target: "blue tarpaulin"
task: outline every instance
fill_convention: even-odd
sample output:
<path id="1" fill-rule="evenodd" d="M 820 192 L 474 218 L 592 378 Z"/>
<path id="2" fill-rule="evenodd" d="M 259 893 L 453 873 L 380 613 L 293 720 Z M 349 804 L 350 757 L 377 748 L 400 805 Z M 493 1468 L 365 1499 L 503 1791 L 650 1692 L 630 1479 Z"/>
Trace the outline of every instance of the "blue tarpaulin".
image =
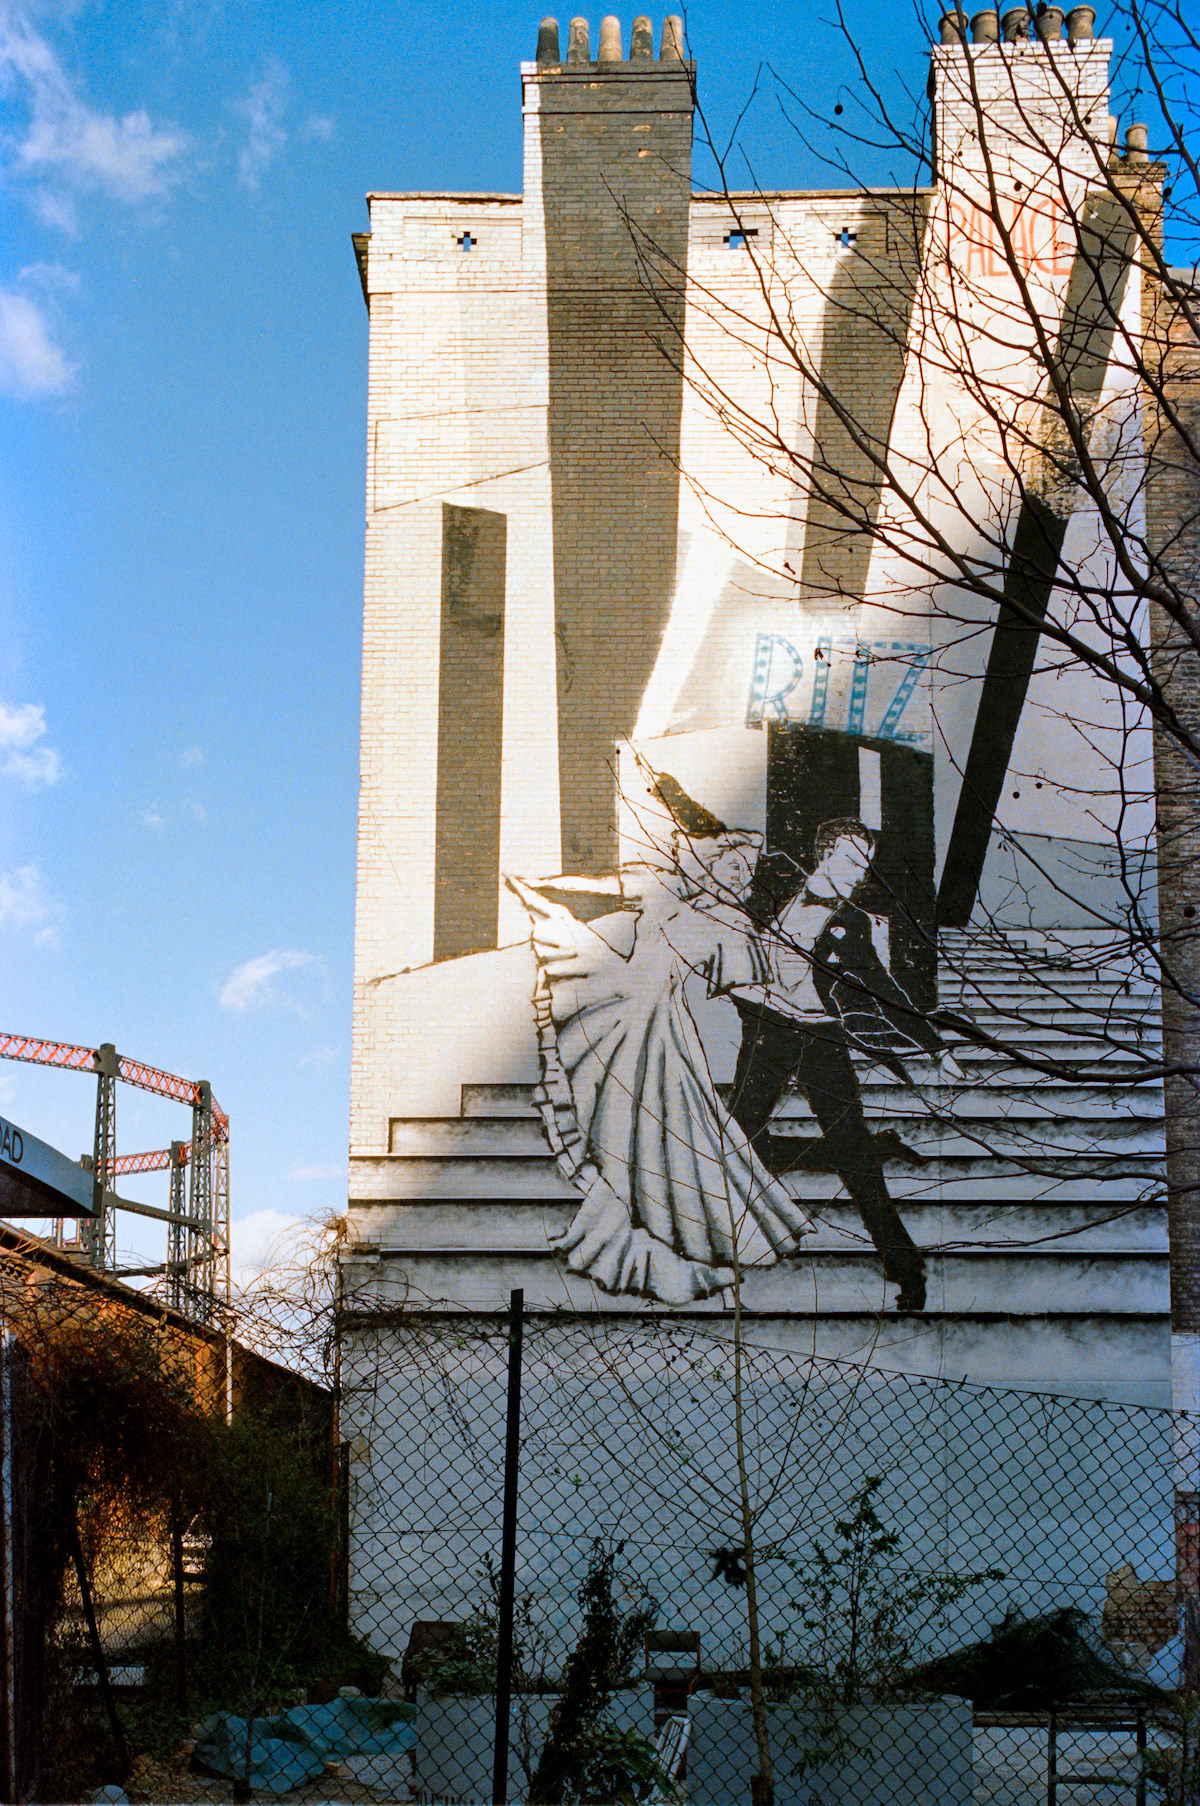
<path id="1" fill-rule="evenodd" d="M 251 1786 L 284 1792 L 321 1775 L 327 1762 L 351 1755 L 400 1752 L 412 1746 L 416 1738 L 415 1705 L 360 1697 L 338 1698 L 325 1704 L 296 1706 L 275 1717 L 253 1719 L 248 1778 L 246 1767 L 248 1721 L 231 1713 L 215 1713 L 204 1722 L 193 1756 L 196 1764 L 215 1774 L 230 1778 L 247 1778 Z"/>

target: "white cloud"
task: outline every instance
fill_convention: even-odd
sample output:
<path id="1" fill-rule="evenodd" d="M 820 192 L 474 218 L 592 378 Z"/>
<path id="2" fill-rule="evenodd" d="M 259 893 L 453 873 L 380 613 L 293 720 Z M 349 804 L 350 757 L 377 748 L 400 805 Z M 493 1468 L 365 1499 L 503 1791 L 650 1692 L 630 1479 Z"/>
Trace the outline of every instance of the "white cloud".
<path id="1" fill-rule="evenodd" d="M 45 733 L 44 704 L 22 704 L 15 707 L 0 703 L 0 747 L 27 749 Z"/>
<path id="2" fill-rule="evenodd" d="M 247 137 L 238 157 L 238 179 L 249 189 L 257 190 L 264 174 L 288 142 L 288 134 L 282 124 L 289 104 L 290 79 L 284 65 L 272 57 L 268 63 L 262 79 L 252 85 L 247 96 L 236 104 L 236 110 L 248 123 Z"/>
<path id="3" fill-rule="evenodd" d="M 282 1256 L 308 1226 L 305 1219 L 267 1208 L 233 1220 L 230 1225 L 230 1247 L 233 1285 L 239 1290 L 247 1289 L 268 1268 L 278 1264 Z"/>
<path id="4" fill-rule="evenodd" d="M 287 1175 L 289 1182 L 321 1181 L 346 1179 L 347 1170 L 346 1166 L 330 1165 L 307 1165 L 297 1164 L 290 1168 Z"/>
<path id="5" fill-rule="evenodd" d="M 324 1068 L 334 1065 L 343 1055 L 343 1050 L 335 1046 L 321 1045 L 307 1052 L 300 1057 L 297 1063 L 299 1067 L 312 1066 L 318 1068 Z"/>
<path id="6" fill-rule="evenodd" d="M 22 867 L 11 873 L 0 873 L 0 928 L 31 932 L 35 944 L 45 946 L 56 945 L 58 928 L 67 913 L 62 903 L 48 892 L 38 867 L 31 864 Z"/>
<path id="7" fill-rule="evenodd" d="M 201 802 L 192 801 L 189 805 L 189 809 L 193 817 L 198 823 L 202 825 L 206 823 L 208 818 L 206 806 Z"/>
<path id="8" fill-rule="evenodd" d="M 0 288 L 0 389 L 19 397 L 37 397 L 61 392 L 71 385 L 77 370 L 54 339 L 51 325 L 44 307 L 30 297 L 11 288 Z"/>
<path id="9" fill-rule="evenodd" d="M 78 290 L 82 281 L 79 272 L 59 263 L 36 262 L 22 268 L 18 274 L 18 281 L 49 293 Z"/>
<path id="10" fill-rule="evenodd" d="M 34 211 L 42 223 L 72 236 L 77 235 L 79 230 L 78 212 L 73 200 L 68 196 L 44 188 L 35 190 L 31 198 Z"/>
<path id="11" fill-rule="evenodd" d="M 181 752 L 179 756 L 179 766 L 186 768 L 198 765 L 204 760 L 204 752 L 200 747 L 192 746 Z"/>
<path id="12" fill-rule="evenodd" d="M 174 127 L 156 126 L 143 108 L 119 116 L 91 106 L 47 39 L 37 28 L 26 0 L 0 0 L 0 81 L 21 95 L 26 111 L 23 134 L 14 138 L 11 161 L 16 170 L 39 178 L 48 176 L 73 188 L 96 190 L 122 202 L 135 203 L 166 192 L 180 177 L 182 160 L 191 147 L 190 138 Z M 42 190 L 39 200 L 43 216 L 69 227 L 72 218 L 62 197 Z"/>
<path id="13" fill-rule="evenodd" d="M 60 756 L 53 746 L 39 744 L 46 732 L 43 704 L 22 704 L 14 707 L 0 703 L 0 773 L 16 778 L 31 790 L 48 787 L 58 782 L 63 774 Z"/>
<path id="14" fill-rule="evenodd" d="M 220 989 L 218 1000 L 223 1008 L 240 1011 L 277 1000 L 270 981 L 282 972 L 302 968 L 312 964 L 313 954 L 298 950 L 274 950 L 245 962 L 233 971 Z"/>
<path id="15" fill-rule="evenodd" d="M 50 787 L 59 782 L 62 775 L 61 759 L 56 749 L 50 746 L 35 748 L 28 752 L 13 751 L 5 758 L 2 769 L 5 774 L 17 778 L 30 790 Z"/>
<path id="16" fill-rule="evenodd" d="M 167 824 L 168 818 L 155 806 L 142 811 L 139 817 L 140 824 L 153 831 L 161 831 Z"/>
<path id="17" fill-rule="evenodd" d="M 335 135 L 335 121 L 326 115 L 309 115 L 305 121 L 302 130 L 303 137 L 307 139 L 327 142 Z"/>

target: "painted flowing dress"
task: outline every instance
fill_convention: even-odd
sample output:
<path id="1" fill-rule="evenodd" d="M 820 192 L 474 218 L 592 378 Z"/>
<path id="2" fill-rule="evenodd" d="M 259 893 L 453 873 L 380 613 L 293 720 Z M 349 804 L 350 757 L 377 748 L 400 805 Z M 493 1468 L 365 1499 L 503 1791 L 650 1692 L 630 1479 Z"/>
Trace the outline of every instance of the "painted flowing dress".
<path id="1" fill-rule="evenodd" d="M 516 878 L 507 881 L 529 910 L 537 972 L 534 998 L 542 1071 L 536 1099 L 559 1171 L 585 1194 L 570 1225 L 551 1245 L 569 1266 L 612 1294 L 637 1294 L 675 1305 L 703 1298 L 734 1284 L 734 1255 L 742 1268 L 772 1264 L 793 1251 L 812 1220 L 762 1164 L 716 1094 L 700 1036 L 683 991 L 689 973 L 704 977 L 710 996 L 736 985 L 763 983 L 766 953 L 743 911 L 671 873 L 629 867 L 621 873 L 622 889 L 637 911 L 615 912 L 590 926 Z"/>

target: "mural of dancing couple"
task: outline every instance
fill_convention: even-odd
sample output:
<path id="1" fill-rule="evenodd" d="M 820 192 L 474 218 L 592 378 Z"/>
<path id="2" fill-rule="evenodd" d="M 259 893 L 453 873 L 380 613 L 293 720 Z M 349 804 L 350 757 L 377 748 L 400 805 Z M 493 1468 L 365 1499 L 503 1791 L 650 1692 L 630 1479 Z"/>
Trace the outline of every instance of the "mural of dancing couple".
<path id="1" fill-rule="evenodd" d="M 963 1076 L 930 1016 L 934 980 L 928 756 L 891 745 L 867 756 L 883 760 L 882 821 L 872 827 L 858 814 L 823 814 L 838 772 L 818 768 L 859 753 L 848 737 L 773 732 L 765 832 L 727 826 L 663 770 L 643 771 L 668 826 L 646 835 L 648 857 L 621 867 L 609 902 L 581 911 L 561 880 L 539 884 L 507 879 L 529 913 L 537 974 L 534 999 L 541 1063 L 537 1105 L 560 1171 L 584 1194 L 570 1226 L 553 1246 L 567 1265 L 607 1291 L 681 1305 L 731 1289 L 739 1273 L 795 1256 L 813 1222 L 803 1198 L 803 1168 L 772 1142 L 771 1118 L 792 1090 L 805 1097 L 821 1136 L 806 1161 L 836 1173 L 877 1250 L 901 1312 L 925 1309 L 924 1263 L 889 1194 L 877 1144 L 864 1116 L 855 1052 L 907 1079 L 905 1057 L 931 1057 L 945 1080 Z M 740 1042 L 731 1083 L 718 1084 L 696 1007 L 698 1000 L 723 999 L 739 1018 Z"/>

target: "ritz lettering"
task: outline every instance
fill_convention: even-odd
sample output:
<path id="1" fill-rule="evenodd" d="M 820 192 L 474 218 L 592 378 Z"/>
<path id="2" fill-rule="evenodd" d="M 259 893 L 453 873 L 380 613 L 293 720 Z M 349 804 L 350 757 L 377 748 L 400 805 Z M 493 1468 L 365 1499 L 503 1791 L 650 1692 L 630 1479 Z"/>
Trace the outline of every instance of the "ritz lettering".
<path id="1" fill-rule="evenodd" d="M 776 633 L 757 634 L 744 723 L 750 728 L 772 723 L 845 731 L 853 735 L 895 740 L 923 747 L 928 742 L 928 727 L 912 724 L 909 713 L 931 654 L 930 645 L 896 640 L 864 642 L 852 637 L 822 637 L 812 646 L 798 647 L 790 637 Z"/>

